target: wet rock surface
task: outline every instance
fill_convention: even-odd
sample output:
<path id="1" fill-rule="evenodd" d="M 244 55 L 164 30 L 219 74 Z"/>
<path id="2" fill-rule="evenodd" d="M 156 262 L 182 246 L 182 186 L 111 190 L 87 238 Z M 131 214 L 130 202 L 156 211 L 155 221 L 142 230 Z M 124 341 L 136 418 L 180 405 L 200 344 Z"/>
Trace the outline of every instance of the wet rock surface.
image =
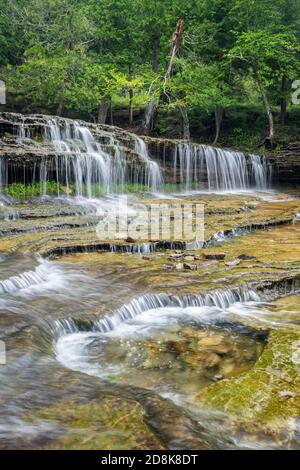
<path id="1" fill-rule="evenodd" d="M 0 337 L 6 344 L 7 364 L 0 367 L 1 392 L 0 403 L 1 448 L 106 449 L 180 449 L 299 448 L 299 413 L 300 315 L 299 310 L 300 274 L 300 199 L 295 191 L 293 197 L 273 192 L 230 194 L 166 194 L 158 196 L 145 193 L 129 196 L 129 208 L 138 213 L 140 204 L 202 202 L 205 209 L 205 238 L 203 246 L 191 244 L 191 240 L 138 240 L 131 235 L 122 239 L 101 239 L 96 231 L 99 220 L 99 207 L 113 211 L 119 197 L 78 198 L 64 186 L 61 195 L 14 200 L 1 192 L 0 204 Z M 47 144 L 39 139 L 45 118 L 36 116 L 21 120 L 17 115 L 2 115 L 0 121 L 1 134 L 0 157 L 13 160 L 17 166 L 26 161 L 37 162 L 45 156 L 55 158 Z M 96 135 L 108 152 L 113 132 L 122 146 L 134 152 L 134 137 L 118 129 L 90 124 L 89 129 Z M 11 135 L 13 126 L 23 132 L 22 141 Z M 164 157 L 172 159 L 172 144 Z M 173 220 L 179 219 L 179 213 L 174 213 Z M 149 142 L 150 147 L 157 146 L 157 142 Z"/>
<path id="2" fill-rule="evenodd" d="M 20 420 L 17 429 L 15 420 L 11 425 L 12 435 L 8 432 L 3 444 L 4 448 L 18 446 L 22 448 L 92 448 L 113 445 L 122 448 L 162 448 L 172 446 L 179 448 L 220 448 L 220 431 L 224 448 L 234 447 L 233 441 L 224 436 L 229 433 L 237 442 L 264 438 L 267 446 L 298 446 L 293 430 L 284 433 L 288 423 L 281 416 L 296 417 L 298 412 L 297 375 L 290 373 L 285 364 L 295 352 L 299 334 L 291 326 L 298 323 L 297 306 L 290 305 L 288 314 L 277 314 L 271 305 L 269 315 L 254 314 L 242 316 L 233 310 L 232 325 L 240 325 L 232 337 L 225 322 L 219 329 L 188 326 L 172 327 L 168 334 L 143 341 L 127 340 L 112 343 L 106 351 L 108 363 L 126 364 L 125 371 L 104 378 L 95 377 L 91 384 L 91 394 L 95 393 L 95 386 L 112 380 L 111 390 L 101 402 L 97 398 L 82 404 L 76 402 L 80 387 L 73 385 L 73 398 L 65 399 L 54 361 L 51 388 L 42 374 L 40 380 L 42 403 L 31 402 L 29 415 L 20 404 L 15 410 L 15 419 Z M 1 303 L 1 323 L 8 350 L 9 364 L 18 370 L 21 358 L 33 354 L 37 347 L 42 359 L 52 352 L 52 341 L 58 331 L 53 325 L 54 320 L 74 318 L 84 331 L 90 328 L 88 319 L 93 322 L 106 313 L 137 296 L 149 291 L 183 295 L 222 289 L 246 283 L 265 287 L 267 298 L 276 296 L 276 289 L 285 293 L 297 286 L 296 279 L 300 277 L 299 226 L 290 222 L 294 212 L 300 210 L 298 201 L 268 202 L 253 198 L 256 203 L 250 212 L 241 211 L 245 199 L 240 196 L 231 196 L 223 203 L 225 214 L 220 216 L 220 199 L 216 196 L 203 196 L 208 209 L 206 238 L 230 225 L 225 212 L 234 213 L 235 223 L 243 225 L 252 221 L 265 225 L 272 224 L 270 229 L 249 232 L 215 246 L 196 251 L 184 250 L 163 250 L 144 255 L 113 252 L 89 252 L 90 247 L 96 240 L 94 215 L 82 213 L 77 207 L 52 203 L 46 207 L 41 203 L 14 205 L 21 216 L 16 221 L 2 221 L 7 231 L 1 238 L 0 247 L 2 254 L 2 280 L 32 270 L 32 258 L 22 258 L 24 251 L 46 253 L 64 244 L 72 248 L 67 257 L 54 262 L 54 277 L 60 286 L 45 277 L 42 290 L 14 292 Z M 253 427 L 258 418 L 251 401 L 247 391 L 253 381 L 261 397 L 258 428 Z M 37 374 L 37 366 L 29 367 L 19 382 L 27 396 L 31 388 L 32 376 Z M 280 367 L 269 352 L 279 348 L 277 341 L 280 333 L 285 349 Z M 179 404 L 179 408 L 167 410 L 157 397 L 165 387 L 168 400 Z M 154 390 L 151 398 L 135 400 L 138 388 Z M 264 382 L 276 378 L 275 389 L 270 382 L 271 399 L 264 399 Z M 122 382 L 129 387 L 128 401 L 120 402 Z M 175 414 L 179 422 L 176 437 L 171 431 Z M 21 432 L 24 425 L 32 427 L 26 440 Z M 129 441 L 127 436 L 142 433 L 139 442 Z M 215 408 L 217 415 L 208 419 L 206 412 Z M 120 412 L 113 420 L 113 409 L 117 402 Z M 208 254 L 219 254 L 221 259 L 206 259 Z M 89 436 L 80 431 L 91 423 Z M 32 315 L 24 315 L 30 302 Z M 280 326 L 280 322 L 288 322 L 290 330 Z M 244 392 L 249 399 L 238 404 Z M 184 268 L 186 264 L 197 266 L 197 270 Z M 7 260 L 7 256 L 20 256 L 18 260 Z M 240 406 L 246 407 L 245 415 L 238 411 Z M 256 339 L 256 331 L 264 333 L 260 339 Z M 187 439 L 185 429 L 193 429 Z M 94 419 L 95 413 L 101 414 L 101 420 Z M 3 403 L 7 406 L 11 399 L 6 397 Z M 22 231 L 22 235 L 12 230 L 17 227 Z M 110 441 L 114 428 L 117 437 Z M 217 432 L 211 422 L 219 423 Z M 13 384 L 7 381 L 8 392 Z M 7 267 L 16 265 L 9 273 Z M 173 392 L 170 384 L 177 384 Z M 240 254 L 248 256 L 238 260 Z M 86 253 L 79 252 L 86 246 Z M 164 268 L 168 263 L 173 269 Z M 227 405 L 226 396 L 232 405 Z M 56 264 L 61 271 L 56 272 Z M 151 401 L 151 414 L 148 407 Z"/>

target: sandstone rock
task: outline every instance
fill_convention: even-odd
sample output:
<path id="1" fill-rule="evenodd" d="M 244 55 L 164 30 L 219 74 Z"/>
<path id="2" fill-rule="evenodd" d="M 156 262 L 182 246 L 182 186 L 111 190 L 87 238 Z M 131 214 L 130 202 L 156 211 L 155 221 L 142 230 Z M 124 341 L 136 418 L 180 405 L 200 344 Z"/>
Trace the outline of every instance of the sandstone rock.
<path id="1" fill-rule="evenodd" d="M 235 368 L 235 366 L 233 362 L 228 362 L 222 365 L 222 372 L 224 376 L 228 376 L 228 375 L 232 374 Z"/>

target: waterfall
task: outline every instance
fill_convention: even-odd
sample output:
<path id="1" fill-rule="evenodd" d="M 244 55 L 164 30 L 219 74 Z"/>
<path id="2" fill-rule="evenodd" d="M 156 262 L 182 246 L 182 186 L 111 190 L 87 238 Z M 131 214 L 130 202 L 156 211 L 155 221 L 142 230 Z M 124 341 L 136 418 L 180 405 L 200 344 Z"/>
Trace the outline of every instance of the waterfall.
<path id="1" fill-rule="evenodd" d="M 176 145 L 174 152 L 173 162 L 174 170 L 174 182 L 180 181 L 183 188 L 187 190 L 192 189 L 192 183 L 207 183 L 208 191 L 225 191 L 244 190 L 253 188 L 262 190 L 268 188 L 271 177 L 271 171 L 264 158 L 257 155 L 251 155 L 247 156 L 243 153 L 230 151 L 203 145 L 181 143 Z"/>
<path id="2" fill-rule="evenodd" d="M 150 159 L 147 147 L 145 142 L 141 138 L 137 137 L 135 144 L 135 151 L 141 156 L 145 163 L 145 173 L 146 171 L 145 179 L 146 183 L 151 190 L 155 192 L 161 190 L 163 185 L 163 179 L 160 167 L 158 164 Z"/>
<path id="3" fill-rule="evenodd" d="M 10 277 L 4 280 L 0 280 L 0 295 L 7 294 L 11 294 L 15 293 L 38 286 L 44 286 L 51 287 L 56 286 L 63 283 L 62 275 L 62 271 L 59 265 L 40 258 L 39 263 L 35 270 L 30 271 L 26 271 L 15 276 Z"/>
<path id="4" fill-rule="evenodd" d="M 7 180 L 7 171 L 5 163 L 3 158 L 0 158 L 0 194 L 3 188 L 6 184 Z"/>
<path id="5" fill-rule="evenodd" d="M 182 308 L 193 307 L 215 307 L 224 310 L 238 302 L 259 302 L 260 298 L 254 291 L 240 288 L 232 289 L 216 290 L 206 294 L 200 294 L 181 296 L 162 294 L 147 294 L 132 300 L 110 315 L 106 315 L 92 324 L 87 325 L 89 330 L 105 333 L 112 331 L 122 323 L 135 318 L 139 315 L 150 310 L 171 307 L 178 307 Z M 72 319 L 64 319 L 55 321 L 55 336 L 58 338 L 67 334 L 79 332 L 83 329 Z"/>
<path id="6" fill-rule="evenodd" d="M 57 158 L 56 169 L 57 182 L 64 184 L 69 190 L 69 185 L 75 178 L 76 195 L 89 197 L 117 192 L 123 193 L 126 181 L 146 185 L 149 191 L 157 191 L 162 185 L 162 177 L 158 164 L 150 159 L 145 143 L 139 138 L 135 137 L 135 150 L 142 164 L 133 166 L 128 176 L 128 161 L 126 156 L 122 154 L 120 142 L 110 135 L 110 146 L 114 151 L 113 155 L 108 154 L 94 137 L 89 129 L 75 121 L 49 118 L 43 136 L 50 141 L 56 150 L 64 155 Z M 40 169 L 40 181 L 46 182 L 48 163 L 46 158 Z"/>
<path id="7" fill-rule="evenodd" d="M 15 180 L 29 183 L 41 182 L 42 194 L 47 195 L 47 181 L 57 181 L 57 193 L 59 194 L 61 185 L 65 194 L 73 194 L 80 197 L 85 196 L 89 198 L 116 193 L 124 193 L 126 183 L 145 186 L 147 190 L 154 192 L 162 188 L 162 178 L 160 169 L 158 164 L 150 159 L 146 146 L 142 140 L 134 135 L 120 132 L 121 142 L 118 138 L 118 132 L 112 134 L 107 130 L 95 129 L 98 139 L 94 136 L 89 128 L 79 122 L 69 119 L 46 116 L 31 116 L 11 115 L 11 123 L 13 132 L 21 144 L 23 139 L 32 139 L 32 151 L 39 148 L 34 136 L 42 136 L 43 140 L 40 144 L 40 154 L 32 164 L 28 163 L 21 174 Z M 0 157 L 0 188 L 7 184 L 7 173 L 9 168 L 10 180 L 14 181 L 10 163 Z M 126 147 L 122 142 L 126 140 Z M 28 146 L 29 141 L 23 145 Z"/>
<path id="8" fill-rule="evenodd" d="M 30 156 L 23 165 L 12 158 L 0 157 L 0 188 L 12 182 L 41 183 L 42 193 L 48 194 L 47 181 L 57 181 L 57 192 L 92 198 L 103 195 L 125 192 L 126 183 L 144 186 L 147 191 L 158 192 L 163 190 L 163 180 L 161 165 L 150 158 L 147 145 L 142 138 L 122 130 L 82 123 L 69 119 L 39 115 L 26 116 L 8 113 L 3 113 L 3 123 L 9 126 L 19 142 L 20 148 L 24 147 L 24 152 Z M 173 169 L 174 183 L 181 183 L 181 188 L 186 190 L 197 189 L 205 189 L 209 191 L 264 190 L 269 188 L 271 179 L 271 165 L 262 157 L 253 154 L 247 155 L 242 153 L 209 146 L 184 142 L 180 143 L 175 142 L 171 162 Z M 165 168 L 166 175 L 169 176 L 169 168 Z"/>

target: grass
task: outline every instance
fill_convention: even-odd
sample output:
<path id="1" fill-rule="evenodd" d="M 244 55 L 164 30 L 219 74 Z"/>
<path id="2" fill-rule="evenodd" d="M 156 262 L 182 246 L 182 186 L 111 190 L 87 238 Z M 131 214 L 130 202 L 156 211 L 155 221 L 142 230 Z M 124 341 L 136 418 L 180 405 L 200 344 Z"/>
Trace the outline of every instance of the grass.
<path id="1" fill-rule="evenodd" d="M 50 195 L 67 194 L 73 196 L 77 194 L 75 182 L 69 185 L 69 190 L 61 184 L 54 181 L 47 181 L 45 184 L 37 182 L 31 184 L 17 183 L 13 183 L 4 188 L 3 192 L 8 195 L 16 199 L 26 199 L 40 196 L 46 193 L 46 194 Z M 125 183 L 124 185 L 116 184 L 111 186 L 109 192 L 117 194 L 126 193 L 137 194 L 149 192 L 148 186 L 144 184 Z M 93 197 L 101 197 L 107 195 L 107 190 L 105 186 L 98 184 L 93 184 L 91 190 Z M 169 193 L 173 192 L 177 192 L 185 189 L 185 185 L 177 184 L 167 183 L 162 186 L 162 191 Z M 197 190 L 201 187 L 199 183 L 190 183 L 189 188 Z M 82 185 L 82 192 L 85 196 L 88 194 L 87 185 Z"/>
<path id="2" fill-rule="evenodd" d="M 47 194 L 58 194 L 61 190 L 61 186 L 59 183 L 52 181 L 47 181 L 45 185 L 37 182 L 30 184 L 17 183 L 13 183 L 6 187 L 3 191 L 10 196 L 17 199 L 24 199 L 28 198 L 42 195 L 46 191 Z"/>

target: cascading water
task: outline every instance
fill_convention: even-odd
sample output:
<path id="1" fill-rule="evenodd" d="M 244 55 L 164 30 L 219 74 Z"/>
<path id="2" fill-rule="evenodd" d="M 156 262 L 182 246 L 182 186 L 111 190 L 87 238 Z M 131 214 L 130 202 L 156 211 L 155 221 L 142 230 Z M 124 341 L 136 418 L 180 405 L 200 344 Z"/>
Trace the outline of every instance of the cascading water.
<path id="1" fill-rule="evenodd" d="M 191 396 L 191 385 L 195 387 L 195 393 L 208 382 L 217 372 L 210 362 L 212 358 L 210 349 L 205 354 L 201 348 L 201 337 L 203 342 L 224 341 L 222 351 L 224 361 L 228 363 L 235 355 L 238 366 L 244 361 L 244 367 L 249 368 L 249 363 L 242 358 L 246 345 L 251 348 L 250 359 L 251 364 L 257 359 L 257 352 L 253 349 L 253 340 L 247 336 L 246 328 L 228 316 L 228 310 L 231 306 L 237 309 L 255 305 L 259 298 L 253 291 L 237 290 L 213 291 L 206 295 L 191 295 L 180 297 L 163 294 L 157 295 L 151 294 L 135 299 L 110 316 L 105 317 L 94 323 L 77 326 L 75 322 L 65 320 L 56 323 L 54 350 L 57 360 L 66 367 L 86 374 L 105 377 L 113 381 L 119 381 L 156 390 L 160 393 L 173 399 L 175 394 L 181 393 Z M 222 359 L 218 357 L 218 365 L 225 378 L 227 371 L 221 367 Z M 192 337 L 196 339 L 197 346 L 194 355 Z M 185 389 L 185 379 L 190 385 Z M 234 358 L 231 369 L 236 367 Z M 220 337 L 221 329 L 224 336 Z"/>
<path id="2" fill-rule="evenodd" d="M 100 142 L 96 139 L 89 128 L 76 121 L 60 118 L 44 116 L 32 116 L 28 117 L 30 124 L 24 118 L 17 115 L 12 115 L 11 126 L 21 145 L 30 145 L 24 140 L 34 138 L 36 132 L 44 138 L 40 145 L 42 151 L 31 166 L 27 165 L 14 179 L 14 167 L 10 168 L 8 177 L 8 170 L 7 161 L 0 159 L 0 188 L 7 185 L 9 181 L 16 182 L 31 183 L 40 182 L 44 196 L 48 193 L 47 182 L 56 180 L 58 194 L 62 191 L 80 197 L 84 196 L 90 198 L 110 194 L 119 194 L 125 192 L 125 182 L 144 186 L 148 190 L 154 192 L 161 189 L 163 181 L 159 165 L 150 159 L 146 146 L 140 138 L 130 134 L 125 134 L 129 145 L 126 149 L 115 133 L 104 130 L 100 132 Z M 32 149 L 38 148 L 37 140 L 32 140 Z M 36 130 L 31 132 L 30 125 Z M 47 149 L 43 146 L 48 143 Z"/>
<path id="3" fill-rule="evenodd" d="M 141 156 L 145 163 L 145 181 L 149 188 L 150 188 L 155 192 L 161 190 L 163 185 L 163 178 L 160 167 L 157 162 L 153 161 L 149 158 L 149 155 L 147 147 L 145 143 L 141 138 L 137 137 L 135 145 L 135 151 Z"/>
<path id="4" fill-rule="evenodd" d="M 266 160 L 257 155 L 250 155 L 247 157 L 244 153 L 230 151 L 203 145 L 182 143 L 176 145 L 174 152 L 174 182 L 180 181 L 182 188 L 188 190 L 192 189 L 194 183 L 207 183 L 208 191 L 230 191 L 251 189 L 264 190 L 268 188 L 271 180 L 271 167 L 267 165 Z"/>
<path id="5" fill-rule="evenodd" d="M 146 146 L 142 146 L 142 141 L 137 138 L 136 143 L 136 151 L 141 158 L 143 170 L 139 170 L 137 166 L 128 171 L 128 162 L 125 155 L 122 155 L 120 144 L 111 136 L 110 145 L 114 150 L 114 156 L 110 155 L 104 151 L 100 143 L 96 141 L 89 129 L 74 121 L 63 120 L 63 127 L 59 124 L 58 120 L 51 118 L 45 131 L 45 136 L 54 146 L 57 151 L 66 153 L 57 159 L 56 166 L 57 182 L 65 184 L 69 189 L 69 184 L 75 179 L 76 192 L 77 196 L 87 195 L 89 197 L 103 193 L 107 194 L 117 192 L 124 192 L 124 185 L 126 181 L 131 181 L 135 184 L 144 184 L 152 191 L 156 191 L 161 185 L 161 175 L 158 165 L 149 158 Z M 47 182 L 47 160 L 41 167 L 40 181 Z M 134 177 L 127 176 L 131 173 Z"/>
<path id="6" fill-rule="evenodd" d="M 63 276 L 63 272 L 59 265 L 40 258 L 39 263 L 35 270 L 30 271 L 26 271 L 15 276 L 12 276 L 4 280 L 0 280 L 0 296 L 6 294 L 12 295 L 18 293 L 23 293 L 33 288 L 39 287 L 50 290 L 60 285 L 63 286 L 64 282 Z"/>
<path id="7" fill-rule="evenodd" d="M 115 131 L 67 119 L 47 116 L 25 116 L 14 114 L 4 114 L 2 120 L 16 135 L 22 148 L 29 152 L 33 152 L 33 159 L 24 165 L 11 159 L 0 159 L 0 188 L 12 182 L 22 183 L 41 182 L 43 194 L 48 194 L 47 181 L 57 181 L 57 192 L 91 198 L 103 195 L 125 193 L 126 183 L 143 186 L 151 192 L 162 192 L 164 180 L 161 166 L 150 158 L 147 145 L 142 138 L 120 130 Z M 257 155 L 250 155 L 208 146 L 189 143 L 177 143 L 174 148 L 173 163 L 174 183 L 181 183 L 181 188 L 187 190 L 196 189 L 207 189 L 213 191 L 265 190 L 269 188 L 271 179 L 271 167 L 264 158 Z M 43 142 L 34 138 L 43 135 Z"/>
<path id="8" fill-rule="evenodd" d="M 179 308 L 184 309 L 190 307 L 215 307 L 224 310 L 236 302 L 259 302 L 260 298 L 256 292 L 252 290 L 242 289 L 229 289 L 225 290 L 217 290 L 207 294 L 189 295 L 181 297 L 173 295 L 161 294 L 147 294 L 138 298 L 133 299 L 130 303 L 124 305 L 118 310 L 111 315 L 107 315 L 93 324 L 93 331 L 97 331 L 101 333 L 107 333 L 114 330 L 123 323 L 134 319 L 145 312 L 159 309 L 170 308 Z M 79 332 L 81 328 L 71 319 L 69 320 L 60 320 L 55 323 L 56 335 L 58 337 L 63 336 L 67 334 Z"/>

